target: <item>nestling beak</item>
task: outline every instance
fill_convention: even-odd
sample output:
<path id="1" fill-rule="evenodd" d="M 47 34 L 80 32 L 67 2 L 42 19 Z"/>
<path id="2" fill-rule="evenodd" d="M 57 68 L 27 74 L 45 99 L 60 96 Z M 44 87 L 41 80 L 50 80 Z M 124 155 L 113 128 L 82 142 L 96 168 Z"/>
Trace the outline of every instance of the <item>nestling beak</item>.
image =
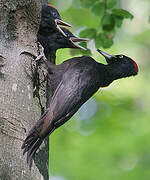
<path id="1" fill-rule="evenodd" d="M 104 56 L 108 64 L 109 63 L 111 62 L 109 61 L 117 58 L 115 55 L 111 55 L 101 50 L 97 49 L 97 50 L 100 54 Z"/>
<path id="2" fill-rule="evenodd" d="M 75 43 L 78 42 L 86 42 L 90 40 L 86 38 L 84 38 L 70 37 L 70 39 L 69 39 L 75 48 L 77 48 L 83 50 L 87 50 L 87 49 Z"/>
<path id="3" fill-rule="evenodd" d="M 63 36 L 67 37 L 65 33 L 64 34 L 63 30 L 58 26 L 61 25 L 69 27 L 72 27 L 70 24 L 63 21 L 59 19 L 55 19 L 56 28 L 61 32 Z"/>
<path id="4" fill-rule="evenodd" d="M 72 25 L 70 25 L 70 24 L 63 21 L 59 19 L 56 19 L 55 21 L 57 25 L 67 26 L 68 27 L 72 27 Z"/>

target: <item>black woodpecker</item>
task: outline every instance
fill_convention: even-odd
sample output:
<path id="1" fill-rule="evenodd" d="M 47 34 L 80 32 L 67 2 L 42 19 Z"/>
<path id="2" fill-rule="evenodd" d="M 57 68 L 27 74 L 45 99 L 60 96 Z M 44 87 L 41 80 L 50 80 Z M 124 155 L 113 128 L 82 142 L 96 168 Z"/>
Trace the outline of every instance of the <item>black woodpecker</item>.
<path id="1" fill-rule="evenodd" d="M 68 60 L 57 66 L 49 61 L 47 62 L 48 68 L 48 72 L 59 78 L 54 78 L 55 84 L 54 92 L 50 100 L 49 105 L 46 111 L 40 119 L 36 123 L 31 129 L 27 137 L 23 142 L 22 149 L 24 149 L 24 155 L 27 151 L 27 162 L 31 169 L 32 163 L 32 159 L 35 153 L 45 138 L 51 134 L 55 129 L 62 125 L 71 118 L 86 101 L 97 92 L 99 88 L 108 86 L 110 84 L 115 80 L 131 76 L 134 76 L 138 74 L 138 67 L 135 61 L 128 57 L 124 55 L 111 55 L 98 49 L 98 52 L 104 56 L 107 62 L 107 66 L 101 63 L 96 62 L 93 58 L 88 56 L 76 57 Z"/>

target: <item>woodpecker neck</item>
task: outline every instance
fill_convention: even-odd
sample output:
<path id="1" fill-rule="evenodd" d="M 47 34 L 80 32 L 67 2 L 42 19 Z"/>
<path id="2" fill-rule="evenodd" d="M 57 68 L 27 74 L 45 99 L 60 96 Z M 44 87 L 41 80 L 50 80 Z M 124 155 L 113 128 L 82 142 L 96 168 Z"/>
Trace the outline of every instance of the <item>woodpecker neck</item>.
<path id="1" fill-rule="evenodd" d="M 46 27 L 42 28 L 41 25 L 38 31 L 38 35 L 39 34 L 46 37 L 49 36 L 50 33 L 53 33 L 54 30 L 53 30 L 48 27 Z"/>
<path id="2" fill-rule="evenodd" d="M 112 73 L 109 67 L 107 66 L 109 65 L 106 65 L 99 63 L 98 69 L 99 77 L 99 86 L 102 87 L 107 87 L 111 82 L 112 84 L 113 79 L 114 80 L 112 76 Z"/>
<path id="3" fill-rule="evenodd" d="M 116 66 L 99 64 L 99 68 L 98 72 L 99 70 L 100 80 L 100 87 L 105 87 L 112 83 L 115 80 L 131 76 L 132 75 L 133 75 L 130 69 L 131 68 L 122 68 L 122 66 L 120 65 L 118 66 L 117 64 Z"/>
<path id="4" fill-rule="evenodd" d="M 47 53 L 47 57 L 48 61 L 53 62 L 51 63 L 56 64 L 55 60 L 56 62 L 56 50 L 52 50 L 54 51 L 50 51 Z"/>
<path id="5" fill-rule="evenodd" d="M 48 36 L 44 35 L 43 35 L 38 32 L 37 38 L 38 42 L 41 42 L 39 43 L 43 46 L 44 50 L 44 53 L 47 59 L 51 62 L 55 63 L 56 55 L 56 48 L 53 47 L 55 47 L 54 44 L 51 43 L 50 39 L 48 39 Z"/>
<path id="6" fill-rule="evenodd" d="M 127 71 L 126 73 L 124 73 L 122 71 L 122 69 L 120 69 L 117 67 L 109 65 L 106 65 L 99 63 L 99 69 L 98 69 L 100 77 L 99 76 L 100 80 L 100 87 L 106 87 L 110 84 L 115 80 L 129 76 L 128 75 Z"/>

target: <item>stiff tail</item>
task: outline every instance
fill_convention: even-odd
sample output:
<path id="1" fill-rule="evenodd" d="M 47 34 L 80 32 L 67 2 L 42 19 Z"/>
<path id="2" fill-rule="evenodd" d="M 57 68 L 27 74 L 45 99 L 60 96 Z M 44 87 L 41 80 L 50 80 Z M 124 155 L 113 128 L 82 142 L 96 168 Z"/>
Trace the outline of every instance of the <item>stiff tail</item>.
<path id="1" fill-rule="evenodd" d="M 43 125 L 47 116 L 46 117 L 47 113 L 47 111 L 41 118 L 30 131 L 27 137 L 24 141 L 21 148 L 24 149 L 23 154 L 24 155 L 27 151 L 27 163 L 29 166 L 31 170 L 32 165 L 32 161 L 36 152 L 42 143 L 45 137 L 41 137 L 40 134 L 41 131 L 43 127 Z"/>

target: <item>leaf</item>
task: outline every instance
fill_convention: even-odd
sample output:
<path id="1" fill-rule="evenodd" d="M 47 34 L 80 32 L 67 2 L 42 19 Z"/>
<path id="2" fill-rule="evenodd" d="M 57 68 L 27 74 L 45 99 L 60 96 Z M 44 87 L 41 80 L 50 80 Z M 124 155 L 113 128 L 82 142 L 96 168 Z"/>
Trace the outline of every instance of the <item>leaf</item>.
<path id="1" fill-rule="evenodd" d="M 114 15 L 119 16 L 123 18 L 128 18 L 132 20 L 134 16 L 129 12 L 123 9 L 113 9 L 112 12 Z"/>
<path id="2" fill-rule="evenodd" d="M 85 8 L 89 8 L 93 6 L 96 1 L 99 1 L 97 0 L 80 0 L 81 6 Z"/>
<path id="3" fill-rule="evenodd" d="M 102 16 L 104 14 L 105 10 L 105 3 L 97 2 L 99 3 L 95 3 L 91 10 L 92 10 L 93 13 L 97 16 Z"/>
<path id="4" fill-rule="evenodd" d="M 94 38 L 96 37 L 96 29 L 92 28 L 88 28 L 90 29 L 86 29 L 80 32 L 79 35 L 80 37 L 93 39 Z"/>
<path id="5" fill-rule="evenodd" d="M 84 55 L 91 55 L 91 51 L 89 49 L 85 50 L 77 49 L 71 49 L 70 51 L 71 55 L 74 55 L 72 56 L 81 54 Z M 80 42 L 79 45 L 85 48 L 87 48 L 87 43 L 85 42 Z"/>
<path id="6" fill-rule="evenodd" d="M 113 41 L 111 37 L 110 39 L 106 33 L 99 33 L 95 40 L 96 46 L 96 48 L 99 48 L 101 46 L 104 48 L 109 48 L 113 45 Z"/>
<path id="7" fill-rule="evenodd" d="M 90 55 L 88 56 L 92 55 L 91 51 L 89 49 L 85 51 L 84 50 L 80 50 L 80 52 L 84 55 Z"/>
<path id="8" fill-rule="evenodd" d="M 108 38 L 106 38 L 103 42 L 103 48 L 106 48 L 104 49 L 109 48 L 113 45 L 113 40 Z"/>
<path id="9" fill-rule="evenodd" d="M 70 49 L 70 52 L 71 56 L 75 56 L 81 54 L 79 49 Z"/>
<path id="10" fill-rule="evenodd" d="M 70 53 L 72 56 L 81 55 L 81 54 L 84 55 L 91 55 L 91 51 L 89 50 L 83 51 L 85 50 L 75 49 L 70 49 Z"/>
<path id="11" fill-rule="evenodd" d="M 114 15 L 115 23 L 115 25 L 119 28 L 120 28 L 123 22 L 123 18 L 119 16 Z"/>
<path id="12" fill-rule="evenodd" d="M 114 29 L 115 24 L 115 20 L 113 16 L 108 14 L 106 15 L 104 15 L 101 21 L 102 29 L 105 31 L 110 31 Z"/>
<path id="13" fill-rule="evenodd" d="M 100 33 L 96 36 L 95 41 L 95 43 L 97 48 L 101 47 L 103 45 L 103 41 L 102 36 L 104 34 Z"/>
<path id="14" fill-rule="evenodd" d="M 106 3 L 107 9 L 111 9 L 117 4 L 118 0 L 107 0 Z"/>
<path id="15" fill-rule="evenodd" d="M 87 48 L 87 43 L 85 42 L 81 42 L 77 44 L 79 44 L 79 45 L 85 48 Z"/>

